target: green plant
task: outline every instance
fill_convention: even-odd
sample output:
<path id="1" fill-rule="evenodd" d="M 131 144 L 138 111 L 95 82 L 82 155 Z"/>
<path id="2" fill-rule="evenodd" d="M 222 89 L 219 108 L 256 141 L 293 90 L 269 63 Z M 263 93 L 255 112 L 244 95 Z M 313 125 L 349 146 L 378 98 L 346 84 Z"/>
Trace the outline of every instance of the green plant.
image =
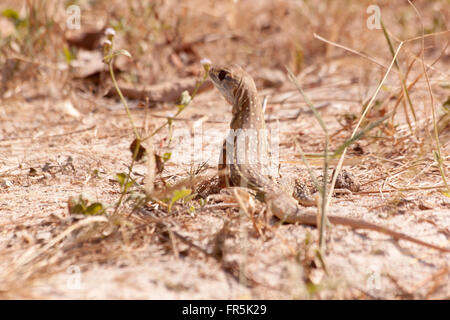
<path id="1" fill-rule="evenodd" d="M 68 202 L 68 207 L 70 215 L 71 214 L 97 215 L 102 215 L 105 211 L 105 209 L 101 203 L 91 201 L 87 196 L 79 195 L 79 197 L 77 198 L 70 198 Z"/>
<path id="2" fill-rule="evenodd" d="M 121 193 L 114 210 L 113 215 L 117 214 L 125 196 L 131 187 L 135 182 L 131 176 L 134 164 L 141 159 L 146 152 L 145 148 L 141 146 L 143 142 L 147 141 L 167 126 L 171 127 L 174 119 L 189 105 L 196 95 L 200 87 L 207 78 L 210 65 L 209 63 L 203 63 L 204 69 L 204 73 L 203 78 L 199 81 L 191 94 L 185 90 L 181 97 L 180 102 L 177 106 L 178 110 L 174 116 L 168 117 L 166 122 L 146 137 L 141 137 L 137 129 L 130 111 L 127 102 L 122 93 L 115 77 L 113 66 L 114 60 L 117 56 L 122 55 L 131 58 L 131 54 L 127 50 L 123 49 L 116 50 L 114 47 L 114 41 L 115 31 L 109 27 L 106 31 L 107 39 L 104 44 L 104 56 L 103 60 L 108 66 L 109 72 L 115 88 L 119 96 L 124 107 L 133 130 L 135 138 L 131 144 L 130 149 L 132 153 L 132 159 L 127 173 L 120 173 L 115 176 L 121 186 Z M 180 200 L 187 200 L 191 194 L 192 190 L 183 188 L 179 190 L 174 190 L 173 195 L 167 207 L 170 212 L 174 203 Z M 151 200 L 156 200 L 141 187 L 141 192 L 145 193 L 145 197 L 133 197 L 139 199 L 139 203 L 143 203 L 142 199 Z M 172 154 L 168 151 L 160 158 L 164 163 L 170 159 Z M 149 155 L 149 157 L 156 157 L 153 153 Z M 148 175 L 153 177 L 153 172 Z"/>

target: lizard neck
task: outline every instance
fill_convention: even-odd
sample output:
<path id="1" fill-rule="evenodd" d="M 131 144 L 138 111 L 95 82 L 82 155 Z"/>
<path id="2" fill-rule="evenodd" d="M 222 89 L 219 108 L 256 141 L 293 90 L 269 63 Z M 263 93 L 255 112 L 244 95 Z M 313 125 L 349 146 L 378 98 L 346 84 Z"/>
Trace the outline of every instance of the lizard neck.
<path id="1" fill-rule="evenodd" d="M 257 129 L 255 130 L 265 129 L 265 125 L 264 116 L 262 110 L 262 106 L 258 96 L 257 91 L 255 86 L 243 85 L 242 81 L 236 90 L 235 95 L 235 99 L 233 103 L 232 112 L 233 117 L 230 124 L 230 128 L 235 130 L 242 129 Z"/>
<path id="2" fill-rule="evenodd" d="M 233 117 L 230 126 L 231 131 L 228 140 L 233 142 L 233 165 L 231 169 L 231 178 L 235 185 L 246 185 L 259 190 L 271 188 L 273 183 L 262 174 L 262 169 L 268 165 L 269 157 L 267 136 L 265 130 L 265 122 L 261 104 L 255 87 L 253 82 L 249 85 L 244 86 L 242 80 L 235 90 L 235 98 L 232 113 Z"/>

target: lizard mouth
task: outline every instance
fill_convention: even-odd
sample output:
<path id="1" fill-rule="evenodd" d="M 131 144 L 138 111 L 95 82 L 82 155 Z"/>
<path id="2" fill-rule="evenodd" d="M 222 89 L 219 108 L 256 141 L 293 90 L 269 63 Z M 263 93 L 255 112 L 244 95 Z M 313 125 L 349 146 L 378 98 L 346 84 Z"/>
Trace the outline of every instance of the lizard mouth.
<path id="1" fill-rule="evenodd" d="M 222 69 L 218 68 L 211 67 L 209 71 L 209 76 L 211 79 L 216 88 L 218 89 L 221 94 L 230 105 L 233 105 L 234 100 L 233 99 L 226 88 L 227 84 L 220 78 L 220 72 L 223 72 Z"/>
<path id="2" fill-rule="evenodd" d="M 216 68 L 212 67 L 211 67 L 209 71 L 209 76 L 214 83 L 219 83 L 218 77 L 217 76 L 217 72 Z"/>

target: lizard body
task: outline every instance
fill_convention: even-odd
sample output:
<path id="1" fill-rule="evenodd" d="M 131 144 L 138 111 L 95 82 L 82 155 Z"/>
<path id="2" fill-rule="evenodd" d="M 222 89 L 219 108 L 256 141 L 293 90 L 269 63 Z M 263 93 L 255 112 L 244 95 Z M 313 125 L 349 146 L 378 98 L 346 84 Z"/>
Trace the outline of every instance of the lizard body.
<path id="1" fill-rule="evenodd" d="M 300 206 L 296 200 L 286 192 L 267 175 L 262 173 L 264 166 L 264 161 L 268 155 L 267 141 L 265 134 L 265 122 L 261 104 L 259 100 L 255 84 L 251 76 L 238 65 L 222 66 L 211 66 L 209 74 L 215 86 L 232 106 L 232 120 L 230 124 L 230 133 L 224 144 L 219 165 L 219 175 L 224 175 L 229 185 L 242 186 L 255 190 L 262 196 L 273 214 L 283 222 L 303 224 L 317 226 L 317 216 L 313 209 Z M 332 223 L 346 226 L 356 229 L 368 229 L 386 234 L 395 238 L 412 242 L 444 252 L 450 252 L 448 248 L 443 248 L 379 225 L 362 220 L 349 218 L 333 215 L 327 215 L 328 220 Z M 308 198 L 305 202 L 311 204 L 312 200 Z"/>

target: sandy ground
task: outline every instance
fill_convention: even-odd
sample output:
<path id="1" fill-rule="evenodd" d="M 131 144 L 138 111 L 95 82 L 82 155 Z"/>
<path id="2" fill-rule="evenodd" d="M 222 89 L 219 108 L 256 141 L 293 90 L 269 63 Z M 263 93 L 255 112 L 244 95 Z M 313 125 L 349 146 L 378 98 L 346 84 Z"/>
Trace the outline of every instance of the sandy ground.
<path id="1" fill-rule="evenodd" d="M 195 211 L 189 212 L 186 205 L 177 205 L 170 214 L 155 210 L 153 205 L 146 209 L 169 222 L 172 229 L 210 253 L 225 221 L 229 221 L 222 245 L 223 259 L 215 259 L 176 238 L 172 240 L 154 223 L 136 222 L 99 236 L 94 224 L 86 227 L 94 235 L 80 235 L 81 231 L 70 233 L 50 247 L 44 246 L 78 220 L 69 216 L 67 200 L 84 193 L 105 204 L 114 204 L 119 195 L 119 187 L 113 177 L 116 172 L 125 172 L 130 159 L 128 148 L 133 136 L 125 113 L 110 100 L 89 101 L 80 97 L 75 104 L 82 117 L 75 118 L 63 113 L 58 105 L 39 100 L 4 102 L 2 110 L 4 137 L 1 141 L 1 248 L 1 296 L 11 298 L 76 298 L 85 299 L 114 298 L 163 299 L 321 298 L 448 298 L 450 291 L 448 269 L 448 255 L 375 232 L 354 230 L 336 225 L 327 231 L 325 257 L 328 276 L 314 254 L 318 237 L 317 229 L 298 225 L 278 225 L 274 219 L 257 234 L 250 219 L 232 204 L 216 209 L 212 200 L 202 208 L 194 201 Z M 385 151 L 362 140 L 363 155 L 350 151 L 345 168 L 354 174 L 362 186 L 362 191 L 334 198 L 330 213 L 363 219 L 381 224 L 444 247 L 449 247 L 450 200 L 435 190 L 395 191 L 403 185 L 440 185 L 437 168 L 428 165 L 426 154 L 418 166 L 397 177 L 383 177 L 384 173 L 402 167 L 402 154 L 383 160 Z M 292 120 L 269 123 L 280 128 L 280 146 L 281 171 L 285 175 L 309 176 L 294 151 L 292 135 L 299 136 L 306 152 L 321 152 L 322 134 L 313 116 L 305 112 L 298 121 Z M 226 136 L 230 108 L 214 89 L 198 96 L 175 124 L 175 130 L 192 129 L 198 119 L 203 120 L 203 132 L 218 131 L 220 140 Z M 332 102 L 320 111 L 332 133 L 340 128 L 335 116 L 352 108 L 352 103 Z M 152 110 L 133 110 L 139 129 L 165 121 L 151 116 L 171 114 L 171 107 Z M 185 177 L 190 167 L 182 157 L 168 162 L 163 174 L 169 181 Z M 269 101 L 267 113 L 274 117 L 295 113 L 299 104 L 272 105 Z M 205 175 L 215 176 L 216 158 L 213 154 L 207 162 Z M 144 181 L 147 168 L 145 163 L 135 166 L 136 179 Z M 307 90 L 312 99 L 323 96 L 324 88 Z M 271 91 L 272 102 L 290 92 Z M 321 161 L 313 161 L 316 174 L 321 175 Z M 157 146 L 167 133 L 163 133 L 153 140 Z M 348 94 L 347 88 L 337 88 L 335 94 Z M 31 252 L 36 254 L 33 260 L 22 258 Z M 207 149 L 212 140 L 204 139 L 203 148 Z M 346 132 L 334 137 L 338 141 L 343 141 Z M 262 211 L 263 205 L 258 203 L 256 211 Z M 129 207 L 124 206 L 123 215 L 127 214 Z"/>

